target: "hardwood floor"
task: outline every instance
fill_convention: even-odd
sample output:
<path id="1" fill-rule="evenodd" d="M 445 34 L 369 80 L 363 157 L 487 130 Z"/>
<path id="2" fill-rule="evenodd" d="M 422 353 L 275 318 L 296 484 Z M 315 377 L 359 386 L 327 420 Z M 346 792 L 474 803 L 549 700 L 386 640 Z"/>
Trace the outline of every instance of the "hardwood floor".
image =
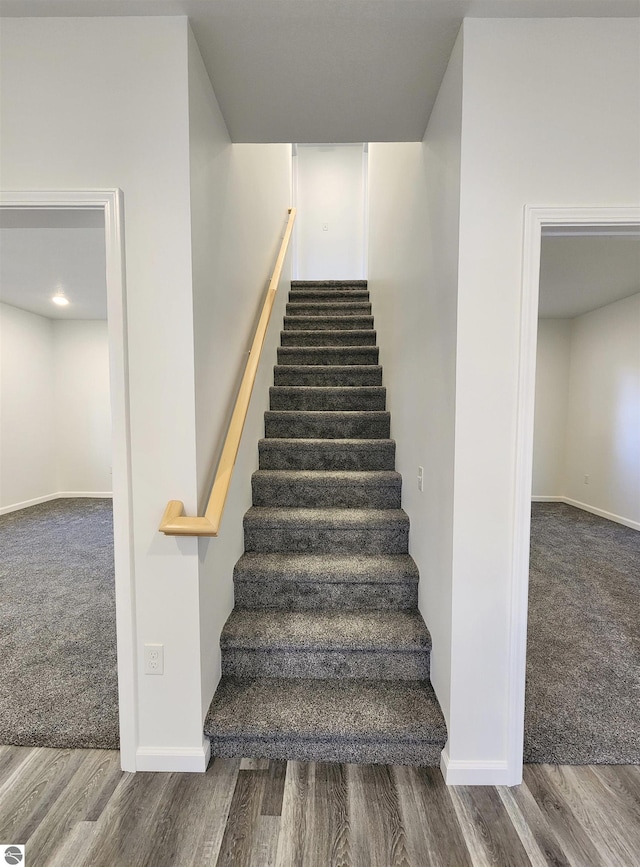
<path id="1" fill-rule="evenodd" d="M 0 747 L 0 844 L 26 844 L 26 867 L 215 867 L 294 867 L 351 867 L 456 867 L 569 865 L 578 867 L 636 867 L 640 864 L 640 766 L 526 766 L 524 784 L 516 788 L 468 787 L 446 788 L 438 769 L 400 766 L 349 765 L 251 760 L 215 760 L 205 775 L 124 773 L 118 769 L 119 754 L 111 751 Z"/>

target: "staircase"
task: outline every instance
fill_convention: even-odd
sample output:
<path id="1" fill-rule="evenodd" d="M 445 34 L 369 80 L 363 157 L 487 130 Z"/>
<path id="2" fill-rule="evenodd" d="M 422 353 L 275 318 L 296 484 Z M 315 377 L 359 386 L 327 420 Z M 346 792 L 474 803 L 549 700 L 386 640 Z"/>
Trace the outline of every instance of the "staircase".
<path id="1" fill-rule="evenodd" d="M 235 607 L 221 632 L 222 678 L 204 723 L 214 756 L 437 765 L 448 733 L 429 680 L 430 636 L 417 607 L 418 569 L 408 553 L 409 518 L 401 508 L 401 476 L 395 472 L 395 443 L 390 437 L 390 423 L 366 281 L 292 282 L 270 396 L 270 411 L 265 413 L 265 438 L 259 442 L 259 469 L 252 478 L 253 506 L 244 516 L 245 552 L 234 569 Z"/>

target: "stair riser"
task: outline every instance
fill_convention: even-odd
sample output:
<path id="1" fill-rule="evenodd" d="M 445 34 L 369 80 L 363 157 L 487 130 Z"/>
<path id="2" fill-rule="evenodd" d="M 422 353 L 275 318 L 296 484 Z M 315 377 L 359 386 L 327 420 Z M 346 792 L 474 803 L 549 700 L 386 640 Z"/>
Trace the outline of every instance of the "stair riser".
<path id="1" fill-rule="evenodd" d="M 318 611 L 347 609 L 356 611 L 377 610 L 407 610 L 416 609 L 418 602 L 417 582 L 407 582 L 395 584 L 303 582 L 293 581 L 236 580 L 234 585 L 235 605 L 241 608 L 261 608 L 295 611 Z"/>
<path id="2" fill-rule="evenodd" d="M 350 471 L 361 470 L 395 470 L 395 443 L 356 443 L 342 444 L 338 441 L 334 443 L 295 443 L 284 442 L 273 446 L 269 440 L 262 440 L 259 445 L 259 468 L 266 470 L 346 470 Z"/>
<path id="3" fill-rule="evenodd" d="M 281 386 L 344 387 L 380 386 L 382 382 L 382 368 L 378 366 L 355 365 L 341 366 L 282 365 L 274 367 L 274 386 Z"/>
<path id="4" fill-rule="evenodd" d="M 254 477 L 252 483 L 253 505 L 267 507 L 277 503 L 279 507 L 320 508 L 352 508 L 399 509 L 401 505 L 401 482 L 382 485 L 364 484 L 339 485 L 310 483 L 301 481 L 291 481 L 266 480 Z"/>
<path id="5" fill-rule="evenodd" d="M 372 316 L 284 316 L 284 331 L 290 331 L 365 330 L 373 329 L 374 321 Z"/>
<path id="6" fill-rule="evenodd" d="M 352 650 L 338 651 L 318 650 L 300 651 L 288 649 L 270 650 L 235 649 L 222 647 L 222 677 L 250 678 L 259 677 L 308 678 L 319 679 L 335 678 L 340 679 L 353 678 L 371 680 L 419 680 L 429 678 L 429 652 L 424 650 L 401 652 L 389 648 L 379 651 L 366 651 Z"/>
<path id="7" fill-rule="evenodd" d="M 386 413 L 372 413 L 350 416 L 345 414 L 277 412 L 265 412 L 265 438 L 303 438 L 336 439 L 346 438 L 357 439 L 388 439 L 390 435 L 390 415 Z"/>
<path id="8" fill-rule="evenodd" d="M 374 528 L 275 527 L 253 526 L 245 520 L 245 551 L 250 552 L 280 552 L 394 554 L 408 554 L 408 524 L 383 528 Z"/>
<path id="9" fill-rule="evenodd" d="M 293 347 L 279 348 L 277 355 L 279 365 L 284 366 L 292 365 L 296 366 L 305 365 L 345 366 L 378 365 L 379 352 L 377 347 L 364 347 Z"/>
<path id="10" fill-rule="evenodd" d="M 349 303 L 369 303 L 369 292 L 365 290 L 311 290 L 292 290 L 289 294 L 288 303 L 328 303 L 337 304 L 342 302 Z"/>
<path id="11" fill-rule="evenodd" d="M 362 743 L 357 740 L 313 741 L 299 740 L 289 737 L 280 739 L 226 738 L 210 737 L 212 755 L 223 758 L 242 758 L 247 756 L 277 760 L 285 760 L 307 762 L 334 762 L 338 763 L 415 765 L 427 767 L 439 767 L 441 762 L 442 743 L 430 744 L 421 742 L 389 742 L 382 740 Z"/>
<path id="12" fill-rule="evenodd" d="M 338 388 L 270 387 L 270 409 L 274 411 L 384 411 L 386 404 L 386 389 L 379 387 L 373 387 L 365 389 L 357 388 Z"/>
<path id="13" fill-rule="evenodd" d="M 297 302 L 293 303 L 287 303 L 286 308 L 286 315 L 295 317 L 304 316 L 324 316 L 337 317 L 356 316 L 360 317 L 367 316 L 371 316 L 371 304 L 365 301 L 352 303 L 345 302 L 339 303 L 326 303 L 322 302 L 310 303 Z"/>

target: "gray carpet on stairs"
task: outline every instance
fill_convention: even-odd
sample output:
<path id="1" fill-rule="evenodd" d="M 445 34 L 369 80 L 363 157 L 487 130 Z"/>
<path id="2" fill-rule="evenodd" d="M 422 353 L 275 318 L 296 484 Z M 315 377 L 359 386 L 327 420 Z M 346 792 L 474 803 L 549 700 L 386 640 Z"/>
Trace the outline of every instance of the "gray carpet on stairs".
<path id="1" fill-rule="evenodd" d="M 118 720 L 112 506 L 110 499 L 59 499 L 0 517 L 0 744 L 33 746 L 117 749 L 119 743 Z"/>
<path id="2" fill-rule="evenodd" d="M 640 764 L 640 532 L 567 505 L 556 503 L 533 503 L 532 523 L 525 728 L 525 762 L 572 764 Z"/>
<path id="3" fill-rule="evenodd" d="M 222 679 L 204 725 L 215 755 L 334 761 L 438 764 L 446 738 L 444 719 L 429 681 L 431 638 L 417 606 L 418 569 L 408 553 L 409 518 L 401 509 L 401 477 L 395 470 L 395 444 L 390 438 L 390 421 L 366 283 L 321 282 L 292 284 L 265 422 L 265 437 L 259 442 L 259 469 L 252 477 L 253 506 L 244 517 L 245 553 L 234 568 L 235 607 L 221 634 Z"/>

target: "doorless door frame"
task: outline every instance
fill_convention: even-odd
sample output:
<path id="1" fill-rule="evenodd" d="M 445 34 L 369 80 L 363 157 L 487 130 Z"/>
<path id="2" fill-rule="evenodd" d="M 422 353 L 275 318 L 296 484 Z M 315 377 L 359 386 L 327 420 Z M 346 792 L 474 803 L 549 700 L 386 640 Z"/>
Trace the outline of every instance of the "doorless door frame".
<path id="1" fill-rule="evenodd" d="M 131 483 L 131 467 L 126 314 L 123 203 L 123 192 L 119 189 L 32 191 L 0 191 L 0 208 L 19 210 L 100 210 L 104 213 L 111 411 L 112 415 L 112 452 L 117 649 L 121 765 L 123 770 L 136 771 L 137 727 L 137 703 L 135 643 L 134 636 L 135 611 Z"/>
<path id="2" fill-rule="evenodd" d="M 524 230 L 517 413 L 515 482 L 514 497 L 515 528 L 512 557 L 512 576 L 510 622 L 509 705 L 509 727 L 508 760 L 510 786 L 519 783 L 522 778 L 524 731 L 527 622 L 534 418 L 537 331 L 541 246 L 543 229 L 565 227 L 578 233 L 625 233 L 640 227 L 640 207 L 541 207 L 526 205 L 524 212 Z"/>

